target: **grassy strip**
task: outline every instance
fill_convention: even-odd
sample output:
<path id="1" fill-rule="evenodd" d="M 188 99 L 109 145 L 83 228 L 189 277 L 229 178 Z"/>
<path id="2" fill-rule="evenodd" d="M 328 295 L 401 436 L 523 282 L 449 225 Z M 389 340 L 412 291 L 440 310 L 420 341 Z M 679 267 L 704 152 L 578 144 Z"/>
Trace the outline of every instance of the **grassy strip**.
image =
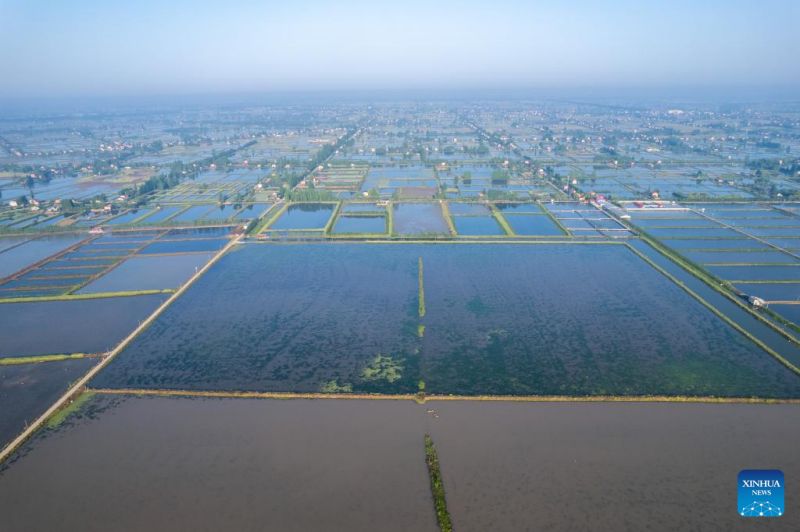
<path id="1" fill-rule="evenodd" d="M 282 215 L 288 210 L 289 206 L 289 202 L 286 202 L 270 216 L 265 216 L 265 222 L 256 227 L 252 234 L 260 234 L 267 230 Z"/>
<path id="2" fill-rule="evenodd" d="M 425 301 L 424 286 L 424 282 L 423 261 L 422 257 L 419 257 L 418 262 L 418 313 L 420 318 L 424 317 L 426 313 Z"/>
<path id="3" fill-rule="evenodd" d="M 662 395 L 644 396 L 560 396 L 544 395 L 540 396 L 466 395 L 425 395 L 421 402 L 434 401 L 474 401 L 551 403 L 556 402 L 579 403 L 597 403 L 601 402 L 624 403 L 699 403 L 722 404 L 800 404 L 800 398 L 719 397 L 711 396 L 666 396 Z M 419 394 L 376 394 L 354 393 L 287 392 L 206 391 L 159 389 L 91 389 L 95 394 L 176 397 L 246 398 L 249 399 L 278 399 L 282 400 L 301 399 L 379 400 L 412 400 L 420 403 Z"/>
<path id="4" fill-rule="evenodd" d="M 544 214 L 549 217 L 550 220 L 561 230 L 568 235 L 573 235 L 552 213 L 539 202 L 537 204 Z"/>
<path id="5" fill-rule="evenodd" d="M 8 357 L 0 358 L 0 366 L 14 365 L 47 362 L 77 359 L 92 357 L 93 355 L 82 353 L 76 353 L 72 354 L 61 354 L 20 357 Z"/>
<path id="6" fill-rule="evenodd" d="M 76 412 L 92 398 L 95 394 L 94 392 L 85 390 L 62 408 L 54 413 L 45 423 L 45 427 L 49 429 L 53 429 L 58 427 L 72 414 Z"/>
<path id="7" fill-rule="evenodd" d="M 173 289 L 155 289 L 153 290 L 125 291 L 113 292 L 102 292 L 87 294 L 69 294 L 50 296 L 36 296 L 16 298 L 0 298 L 0 304 L 9 303 L 43 302 L 48 301 L 66 301 L 107 298 L 116 297 L 124 297 L 144 295 L 163 294 L 170 294 L 176 291 Z"/>
<path id="8" fill-rule="evenodd" d="M 430 478 L 431 489 L 439 528 L 442 532 L 452 532 L 453 528 L 451 519 L 446 502 L 444 486 L 437 453 L 432 439 L 429 434 L 424 434 L 426 462 Z"/>
<path id="9" fill-rule="evenodd" d="M 507 236 L 516 236 L 513 230 L 505 218 L 497 207 L 493 203 L 489 203 L 489 207 L 492 215 L 504 231 Z"/>
<path id="10" fill-rule="evenodd" d="M 684 283 L 662 268 L 648 257 L 637 250 L 632 246 L 628 246 L 633 252 L 701 303 L 713 313 L 776 359 L 786 367 L 798 375 L 800 375 L 800 369 L 742 327 L 712 305 L 691 289 Z"/>
<path id="11" fill-rule="evenodd" d="M 450 212 L 448 203 L 445 201 L 440 201 L 440 203 L 444 218 L 448 226 L 449 231 L 452 236 L 457 236 L 457 232 L 454 224 L 451 212 Z"/>
<path id="12" fill-rule="evenodd" d="M 393 216 L 394 212 L 393 203 L 389 202 L 386 208 L 387 214 L 387 225 L 388 227 L 387 232 L 390 237 L 394 236 L 394 221 Z"/>
<path id="13" fill-rule="evenodd" d="M 334 225 L 338 218 L 340 214 L 342 206 L 342 202 L 337 202 L 333 212 L 331 216 L 325 226 L 323 231 L 326 236 L 330 235 Z"/>

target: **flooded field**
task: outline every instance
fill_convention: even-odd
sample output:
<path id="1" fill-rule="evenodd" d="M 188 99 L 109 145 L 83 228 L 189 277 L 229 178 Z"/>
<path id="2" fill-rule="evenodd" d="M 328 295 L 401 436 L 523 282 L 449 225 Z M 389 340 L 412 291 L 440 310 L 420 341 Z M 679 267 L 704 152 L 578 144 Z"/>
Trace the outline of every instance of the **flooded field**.
<path id="1" fill-rule="evenodd" d="M 759 528 L 790 531 L 800 529 L 800 514 L 787 508 L 785 516 L 766 523 L 754 523 L 737 517 L 736 476 L 741 469 L 775 468 L 783 471 L 787 479 L 800 475 L 800 455 L 793 444 L 800 438 L 800 405 L 598 404 L 530 404 L 433 401 L 429 404 L 439 416 L 428 423 L 438 451 L 455 531 L 584 530 L 684 530 L 727 531 Z"/>
<path id="2" fill-rule="evenodd" d="M 0 365 L 0 449 L 10 441 L 55 402 L 68 388 L 71 383 L 79 378 L 98 362 L 98 359 L 85 358 L 81 359 L 32 364 Z"/>
<path id="3" fill-rule="evenodd" d="M 82 300 L 15 303 L 5 303 L 0 306 L 3 318 L 0 322 L 0 356 L 31 356 L 51 354 L 90 353 L 100 353 L 112 348 L 158 307 L 167 295 L 150 295 Z"/>
<path id="4" fill-rule="evenodd" d="M 437 448 L 449 511 L 456 531 L 575 530 L 746 530 L 753 524 L 737 517 L 736 476 L 741 468 L 779 468 L 791 479 L 800 475 L 800 458 L 793 443 L 800 437 L 799 405 L 552 403 L 431 401 L 422 406 L 411 401 L 140 398 L 99 394 L 59 426 L 41 432 L 0 469 L 0 512 L 8 530 L 100 530 L 225 529 L 247 530 L 437 530 L 422 444 L 423 434 L 430 433 Z M 800 524 L 797 512 L 787 511 L 785 517 L 769 521 L 769 530 L 796 530 Z M 682 510 L 686 504 L 700 506 L 703 511 Z M 41 500 L 48 501 L 48 512 L 41 512 Z"/>
<path id="5" fill-rule="evenodd" d="M 396 233 L 403 235 L 415 235 L 435 233 L 448 234 L 448 228 L 443 216 L 441 206 L 435 203 L 425 204 L 420 204 L 406 203 L 406 204 L 394 204 L 394 229 Z"/>
<path id="6" fill-rule="evenodd" d="M 106 274 L 76 292 L 80 294 L 87 293 L 126 291 L 176 288 L 203 266 L 213 257 L 213 253 L 193 253 L 182 255 L 154 256 L 139 256 L 130 258 Z"/>
<path id="7" fill-rule="evenodd" d="M 97 387 L 197 389 L 204 390 L 415 392 L 421 379 L 430 393 L 542 395 L 644 395 L 651 394 L 800 397 L 800 379 L 622 245 L 491 244 L 288 244 L 284 245 L 248 245 L 225 256 L 146 330 L 93 381 Z M 419 261 L 424 263 L 424 314 L 420 310 Z"/>
<path id="8" fill-rule="evenodd" d="M 270 229 L 277 230 L 324 229 L 334 211 L 334 204 L 296 204 L 291 206 L 271 225 Z"/>
<path id="9" fill-rule="evenodd" d="M 241 531 L 380 530 L 435 532 L 437 528 L 424 457 L 422 422 L 425 412 L 412 402 L 214 400 L 210 399 L 125 399 L 99 396 L 84 407 L 83 415 L 71 418 L 58 429 L 44 431 L 29 444 L 23 455 L 0 473 L 0 513 L 6 530 L 237 530 Z M 48 500 L 48 512 L 41 512 L 40 501 Z"/>

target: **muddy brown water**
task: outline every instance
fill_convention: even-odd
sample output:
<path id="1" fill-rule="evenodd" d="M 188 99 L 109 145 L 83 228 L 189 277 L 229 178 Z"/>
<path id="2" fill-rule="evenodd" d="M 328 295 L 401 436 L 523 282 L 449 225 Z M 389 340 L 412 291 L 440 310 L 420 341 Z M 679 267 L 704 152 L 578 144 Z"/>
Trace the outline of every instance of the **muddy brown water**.
<path id="1" fill-rule="evenodd" d="M 438 449 L 450 512 L 457 531 L 585 530 L 799 530 L 798 480 L 800 476 L 800 405 L 479 402 L 473 401 L 431 401 L 421 406 L 410 401 L 139 398 L 100 396 L 92 400 L 82 416 L 70 418 L 59 430 L 39 433 L 0 475 L 0 512 L 4 531 L 82 530 L 437 530 L 424 459 L 423 434 L 430 432 Z M 779 468 L 787 480 L 785 517 L 755 522 L 737 516 L 736 477 L 742 468 Z"/>

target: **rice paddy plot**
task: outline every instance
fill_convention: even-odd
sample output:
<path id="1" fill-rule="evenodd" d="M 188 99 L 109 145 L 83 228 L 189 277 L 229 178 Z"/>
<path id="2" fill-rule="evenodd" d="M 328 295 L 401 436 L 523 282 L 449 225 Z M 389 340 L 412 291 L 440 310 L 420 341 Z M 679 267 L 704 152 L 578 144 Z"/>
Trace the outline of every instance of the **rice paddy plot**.
<path id="1" fill-rule="evenodd" d="M 387 230 L 386 216 L 352 216 L 340 215 L 335 224 L 333 231 L 334 234 L 385 234 Z"/>
<path id="2" fill-rule="evenodd" d="M 693 239 L 694 238 L 707 238 L 711 239 L 726 238 L 738 238 L 746 235 L 732 229 L 721 227 L 695 228 L 671 228 L 647 228 L 646 232 L 655 237 L 660 239 L 681 238 Z"/>
<path id="3" fill-rule="evenodd" d="M 135 210 L 129 211 L 106 222 L 106 224 L 111 226 L 120 225 L 131 224 L 140 218 L 142 218 L 154 212 L 154 209 L 144 209 L 140 210 Z"/>
<path id="4" fill-rule="evenodd" d="M 274 245 L 254 244 L 237 248 L 220 259 L 95 379 L 94 386 L 283 391 L 355 390 L 415 393 L 419 379 L 417 345 L 417 255 L 406 262 L 405 246 L 349 244 L 298 244 Z M 363 372 L 374 364 L 380 369 L 375 374 Z"/>
<path id="5" fill-rule="evenodd" d="M 0 254 L 8 249 L 19 245 L 32 238 L 31 236 L 18 236 L 14 237 L 0 237 Z"/>
<path id="6" fill-rule="evenodd" d="M 321 230 L 325 228 L 333 214 L 335 205 L 333 204 L 317 203 L 319 204 L 292 204 L 288 208 L 269 228 L 271 230 Z"/>
<path id="7" fill-rule="evenodd" d="M 183 204 L 178 206 L 163 206 L 156 209 L 154 213 L 149 215 L 139 223 L 151 225 L 166 222 L 172 217 L 183 210 L 185 207 Z"/>
<path id="8" fill-rule="evenodd" d="M 195 205 L 197 206 L 192 206 L 172 218 L 171 222 L 179 223 L 186 222 L 192 223 L 204 217 L 202 216 L 211 209 L 211 205 Z"/>
<path id="9" fill-rule="evenodd" d="M 402 235 L 449 234 L 449 229 L 443 215 L 441 207 L 438 203 L 397 203 L 393 205 L 394 229 L 395 233 Z"/>
<path id="10" fill-rule="evenodd" d="M 752 295 L 768 301 L 793 301 L 800 300 L 800 281 L 793 283 L 767 283 L 763 282 L 757 283 L 738 283 L 734 286 L 748 295 Z"/>
<path id="11" fill-rule="evenodd" d="M 98 353 L 107 351 L 118 343 L 166 299 L 166 294 L 81 300 L 14 303 L 1 303 L 0 308 L 3 318 L 0 322 L 0 356 L 30 356 L 71 353 Z"/>
<path id="12" fill-rule="evenodd" d="M 0 365 L 0 438 L 0 449 L 9 442 L 40 415 L 67 390 L 70 384 L 88 371 L 99 360 L 94 358 L 79 359 L 50 362 L 9 365 Z"/>
<path id="13" fill-rule="evenodd" d="M 451 202 L 447 202 L 450 213 L 455 217 L 464 216 L 486 216 L 491 215 L 491 211 L 487 205 L 478 203 Z"/>
<path id="14" fill-rule="evenodd" d="M 705 266 L 708 270 L 721 279 L 727 280 L 754 281 L 774 281 L 783 280 L 800 281 L 800 264 L 788 264 L 786 265 L 762 266 L 719 266 L 713 265 Z"/>
<path id="15" fill-rule="evenodd" d="M 45 259 L 70 247 L 82 241 L 85 237 L 76 235 L 60 235 L 58 236 L 43 236 L 24 243 L 0 253 L 0 278 L 5 277 Z"/>
<path id="16" fill-rule="evenodd" d="M 431 436 L 435 441 L 454 530 L 465 532 L 540 530 L 557 531 L 592 530 L 747 530 L 755 527 L 737 514 L 735 490 L 720 490 L 718 486 L 733 482 L 743 463 L 759 464 L 768 455 L 770 464 L 792 477 L 800 475 L 800 455 L 795 448 L 800 435 L 800 408 L 796 405 L 747 405 L 568 403 L 543 404 L 490 402 L 432 401 L 427 407 L 436 410 L 437 418 L 429 422 Z M 800 529 L 800 513 L 787 511 L 783 517 L 771 519 L 766 528 L 789 531 Z M 679 493 L 683 493 L 688 482 L 693 488 L 692 500 L 702 511 L 686 511 L 676 508 Z"/>
<path id="17" fill-rule="evenodd" d="M 715 221 L 703 218 L 656 218 L 636 217 L 633 222 L 640 227 L 650 230 L 654 228 L 685 228 L 722 227 L 719 223 Z"/>
<path id="18" fill-rule="evenodd" d="M 766 244 L 755 240 L 746 238 L 742 234 L 742 238 L 732 239 L 708 239 L 684 239 L 658 238 L 662 243 L 676 250 L 687 250 L 691 249 L 706 250 L 717 250 L 721 251 L 732 250 L 770 250 L 771 248 Z"/>
<path id="19" fill-rule="evenodd" d="M 230 241 L 226 238 L 209 238 L 206 239 L 168 240 L 160 240 L 148 245 L 139 252 L 140 255 L 157 254 L 184 253 L 195 252 L 213 252 L 221 249 Z"/>
<path id="20" fill-rule="evenodd" d="M 164 241 L 190 239 L 201 239 L 215 238 L 227 236 L 231 233 L 231 227 L 197 227 L 199 228 L 176 229 L 172 229 L 159 239 L 159 241 Z"/>
<path id="21" fill-rule="evenodd" d="M 515 234 L 527 236 L 565 236 L 565 234 L 547 215 L 519 214 L 505 214 L 503 215 Z"/>
<path id="22" fill-rule="evenodd" d="M 752 228 L 795 228 L 800 236 L 800 218 L 790 218 L 785 216 L 780 218 L 739 218 L 735 219 L 725 218 L 719 218 L 717 219 L 727 224 L 745 229 Z"/>
<path id="23" fill-rule="evenodd" d="M 800 261 L 790 255 L 777 251 L 750 251 L 746 252 L 728 251 L 699 251 L 685 250 L 681 253 L 689 259 L 697 263 L 710 264 L 722 264 L 726 263 L 739 264 L 800 264 Z"/>
<path id="24" fill-rule="evenodd" d="M 800 304 L 770 304 L 770 310 L 799 326 L 800 326 Z"/>
<path id="25" fill-rule="evenodd" d="M 544 214 L 538 205 L 529 203 L 497 203 L 496 207 L 501 210 L 505 214 L 526 213 L 537 214 Z"/>
<path id="26" fill-rule="evenodd" d="M 797 395 L 800 391 L 800 379 L 623 246 L 535 245 L 456 246 L 435 246 L 424 252 L 426 317 L 422 351 L 425 361 L 423 373 L 428 392 L 465 394 L 636 395 Z"/>
<path id="27" fill-rule="evenodd" d="M 131 257 L 101 277 L 93 281 L 76 292 L 78 294 L 88 294 L 102 292 L 112 292 L 146 290 L 169 289 L 177 288 L 187 280 L 198 270 L 204 266 L 214 255 L 213 253 L 194 253 L 183 255 L 153 256 L 142 255 Z"/>
<path id="28" fill-rule="evenodd" d="M 84 267 L 98 267 L 109 266 L 120 260 L 120 258 L 80 258 L 70 259 L 65 256 L 64 257 L 47 263 L 48 266 L 53 268 Z"/>
<path id="29" fill-rule="evenodd" d="M 342 205 L 341 210 L 342 213 L 377 213 L 386 214 L 386 208 L 378 205 L 374 203 L 346 203 Z"/>
<path id="30" fill-rule="evenodd" d="M 413 393 L 422 379 L 429 393 L 524 395 L 688 395 L 800 397 L 800 379 L 623 245 L 539 244 L 327 244 L 245 245 L 223 257 L 93 380 L 96 387 L 214 390 L 366 392 Z M 424 335 L 420 335 L 418 261 L 424 261 Z"/>
<path id="31" fill-rule="evenodd" d="M 36 269 L 30 273 L 31 278 L 58 276 L 91 276 L 101 272 L 107 268 L 107 266 L 90 266 L 86 267 L 82 266 L 72 267 L 52 267 L 53 263 L 49 263 L 40 268 Z"/>
<path id="32" fill-rule="evenodd" d="M 493 216 L 454 216 L 453 221 L 458 235 L 473 236 L 504 235 L 505 233 Z"/>
<path id="33" fill-rule="evenodd" d="M 55 428 L 46 428 L 27 443 L 0 475 L 0 512 L 7 530 L 110 530 L 122 527 L 151 531 L 166 527 L 175 530 L 278 530 L 286 532 L 364 530 L 438 532 L 424 457 L 423 436 L 424 408 L 409 401 L 268 401 L 258 400 L 114 397 L 97 394 Z M 41 500 L 48 500 L 48 511 L 42 511 Z M 75 478 L 80 478 L 81 490 L 75 489 Z"/>
<path id="34" fill-rule="evenodd" d="M 771 238 L 790 237 L 800 237 L 800 227 L 780 227 L 758 228 L 751 227 L 742 230 L 749 234 L 767 239 Z"/>

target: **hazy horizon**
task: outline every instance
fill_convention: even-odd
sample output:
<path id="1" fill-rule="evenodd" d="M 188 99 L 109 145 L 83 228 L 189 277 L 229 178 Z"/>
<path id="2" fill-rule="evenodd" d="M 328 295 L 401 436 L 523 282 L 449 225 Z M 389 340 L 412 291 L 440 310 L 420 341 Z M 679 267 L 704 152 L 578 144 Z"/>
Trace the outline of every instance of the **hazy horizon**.
<path id="1" fill-rule="evenodd" d="M 0 59 L 4 82 L 0 87 L 0 100 L 176 95 L 317 93 L 344 91 L 377 92 L 465 90 L 555 91 L 566 88 L 587 92 L 612 92 L 616 87 L 647 91 L 666 89 L 718 91 L 725 87 L 790 94 L 800 83 L 793 24 L 800 14 L 800 5 L 790 0 L 708 2 L 701 6 L 683 0 L 660 6 L 622 0 L 603 3 L 575 0 L 562 5 L 504 0 L 490 3 L 442 1 L 433 6 L 414 0 L 403 4 L 377 5 L 362 1 L 334 2 L 303 0 L 290 5 L 242 0 L 222 2 L 178 0 L 166 6 L 152 0 L 121 4 L 91 0 L 67 3 L 0 0 L 1 45 L 7 52 Z"/>

